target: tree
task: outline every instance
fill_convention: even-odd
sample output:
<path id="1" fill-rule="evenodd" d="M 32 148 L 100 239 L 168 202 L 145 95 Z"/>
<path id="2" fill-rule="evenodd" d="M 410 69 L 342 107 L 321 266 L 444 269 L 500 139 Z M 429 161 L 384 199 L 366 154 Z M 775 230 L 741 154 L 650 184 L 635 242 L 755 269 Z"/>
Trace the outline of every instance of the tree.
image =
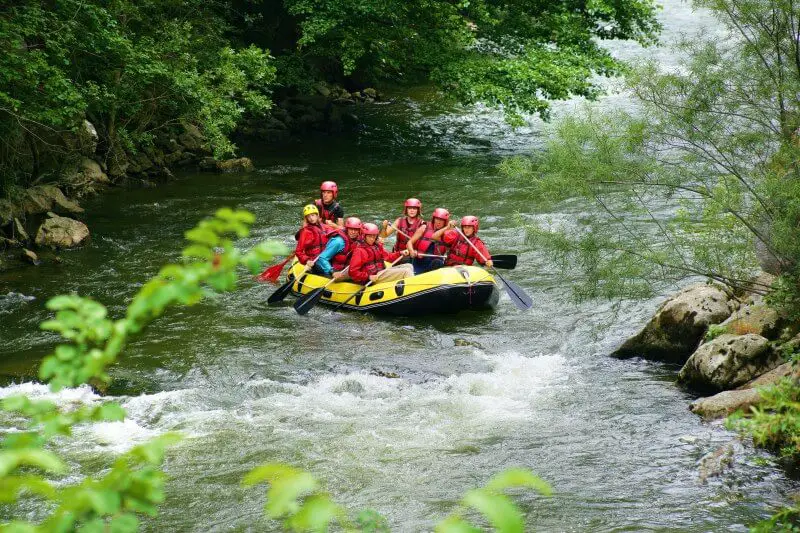
<path id="1" fill-rule="evenodd" d="M 790 0 L 702 0 L 697 5 L 711 9 L 733 35 L 729 40 L 695 39 L 681 43 L 677 51 L 686 58 L 676 71 L 664 71 L 653 63 L 640 64 L 626 78 L 639 107 L 637 112 L 586 113 L 582 118 L 570 117 L 560 124 L 543 155 L 535 160 L 514 160 L 504 163 L 505 172 L 528 182 L 534 199 L 553 203 L 576 195 L 589 200 L 598 208 L 572 228 L 533 228 L 530 235 L 541 245 L 553 248 L 569 272 L 580 272 L 576 292 L 579 297 L 651 295 L 655 284 L 699 274 L 734 287 L 766 292 L 770 287 L 750 280 L 761 258 L 764 265 L 782 274 L 778 294 L 787 305 L 796 302 L 800 242 L 796 237 L 800 221 L 800 175 L 798 171 L 800 112 L 800 56 L 797 12 Z"/>
<path id="2" fill-rule="evenodd" d="M 111 167 L 126 153 L 136 153 L 151 144 L 154 134 L 184 121 L 199 124 L 217 155 L 229 153 L 234 149 L 227 137 L 244 111 L 261 114 L 270 108 L 270 91 L 275 72 L 267 51 L 254 47 L 234 47 L 225 34 L 230 28 L 226 4 L 193 0 L 103 2 L 98 0 L 67 0 L 53 3 L 25 0 L 0 7 L 0 130 L 0 196 L 6 196 L 13 185 L 25 186 L 51 173 L 56 179 L 65 159 L 75 151 L 64 138 L 78 131 L 85 117 L 97 128 L 100 139 L 99 153 Z"/>
<path id="3" fill-rule="evenodd" d="M 461 0 L 457 1 L 381 0 L 367 2 L 348 0 L 265 0 L 254 15 L 256 21 L 245 36 L 275 52 L 281 84 L 307 87 L 309 79 L 350 79 L 358 83 L 435 83 L 452 99 L 465 103 L 481 102 L 505 108 L 512 118 L 519 119 L 522 112 L 547 114 L 549 100 L 564 99 L 574 95 L 593 97 L 600 92 L 592 78 L 595 74 L 610 75 L 618 73 L 620 66 L 597 41 L 604 39 L 635 39 L 643 43 L 652 43 L 659 28 L 655 18 L 655 6 L 650 0 L 530 1 Z M 247 9 L 248 2 L 240 2 L 242 9 Z"/>

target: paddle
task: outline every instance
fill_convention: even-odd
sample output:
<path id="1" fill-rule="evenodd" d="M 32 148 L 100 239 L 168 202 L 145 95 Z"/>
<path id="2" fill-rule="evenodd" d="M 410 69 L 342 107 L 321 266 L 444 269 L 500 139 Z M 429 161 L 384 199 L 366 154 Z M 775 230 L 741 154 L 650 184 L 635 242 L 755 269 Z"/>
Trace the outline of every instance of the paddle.
<path id="1" fill-rule="evenodd" d="M 291 277 L 288 281 L 282 285 L 271 294 L 267 301 L 268 305 L 272 305 L 281 301 L 288 295 L 294 282 L 296 278 Z M 310 270 L 310 267 L 306 265 L 301 275 L 304 274 Z"/>
<path id="2" fill-rule="evenodd" d="M 303 315 L 307 314 L 318 302 L 326 288 L 332 283 L 333 283 L 337 280 L 334 278 L 329 281 L 323 286 L 314 290 L 307 294 L 298 298 L 294 305 L 294 309 L 298 314 Z M 349 269 L 348 265 L 342 272 L 346 273 Z"/>
<path id="3" fill-rule="evenodd" d="M 494 268 L 513 269 L 516 267 L 517 259 L 517 255 L 493 255 L 492 258 Z M 432 258 L 447 259 L 447 255 L 442 255 L 418 253 L 416 257 L 425 257 Z"/>
<path id="4" fill-rule="evenodd" d="M 532 300 L 523 289 L 514 283 L 504 279 L 494 267 L 490 267 L 492 271 L 501 281 L 507 293 L 514 304 L 518 309 L 527 310 L 531 308 L 533 304 Z M 480 257 L 485 262 L 487 259 L 478 249 L 463 233 L 460 228 L 456 227 L 454 229 L 472 248 Z"/>
<path id="5" fill-rule="evenodd" d="M 493 255 L 492 258 L 493 266 L 496 268 L 514 270 L 517 264 L 517 255 L 508 254 L 506 255 Z"/>
<path id="6" fill-rule="evenodd" d="M 371 279 L 370 281 L 363 286 L 360 290 L 352 294 L 348 299 L 334 307 L 332 311 L 336 311 L 340 308 L 348 303 L 356 296 L 363 294 L 364 290 L 375 282 L 371 281 Z M 389 267 L 390 268 L 394 266 L 401 260 L 406 256 L 402 255 L 391 263 Z"/>
<path id="7" fill-rule="evenodd" d="M 283 261 L 264 270 L 261 274 L 256 277 L 256 281 L 265 282 L 277 283 L 277 282 L 284 267 L 294 256 L 294 254 L 292 254 Z"/>

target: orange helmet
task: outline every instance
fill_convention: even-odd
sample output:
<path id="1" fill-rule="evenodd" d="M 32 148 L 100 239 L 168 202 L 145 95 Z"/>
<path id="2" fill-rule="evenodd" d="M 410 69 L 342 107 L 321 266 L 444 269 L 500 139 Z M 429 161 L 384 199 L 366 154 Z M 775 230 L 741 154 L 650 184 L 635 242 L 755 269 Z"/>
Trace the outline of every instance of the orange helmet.
<path id="1" fill-rule="evenodd" d="M 379 229 L 377 225 L 372 223 L 365 223 L 362 227 L 362 232 L 364 236 L 373 235 L 377 236 L 379 233 Z"/>
<path id="2" fill-rule="evenodd" d="M 345 229 L 355 229 L 362 230 L 362 223 L 360 219 L 356 217 L 348 217 L 345 221 Z"/>
<path id="3" fill-rule="evenodd" d="M 476 234 L 478 232 L 479 224 L 479 218 L 470 215 L 462 217 L 461 222 L 461 227 L 468 226 L 473 226 Z"/>
<path id="4" fill-rule="evenodd" d="M 333 192 L 334 199 L 338 198 L 338 188 L 337 184 L 333 181 L 324 181 L 319 188 L 321 192 L 325 191 L 329 191 Z"/>
<path id="5" fill-rule="evenodd" d="M 450 215 L 448 210 L 444 208 L 437 208 L 433 211 L 432 216 L 434 218 L 438 218 L 444 220 L 445 222 L 449 221 L 449 219 Z"/>

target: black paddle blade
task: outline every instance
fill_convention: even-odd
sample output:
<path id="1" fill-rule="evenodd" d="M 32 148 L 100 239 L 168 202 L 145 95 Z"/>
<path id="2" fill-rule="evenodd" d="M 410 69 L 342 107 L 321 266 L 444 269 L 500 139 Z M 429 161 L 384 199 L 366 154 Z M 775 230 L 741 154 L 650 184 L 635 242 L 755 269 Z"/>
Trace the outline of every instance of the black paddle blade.
<path id="1" fill-rule="evenodd" d="M 492 261 L 495 268 L 507 269 L 511 270 L 515 268 L 517 264 L 517 255 L 507 254 L 509 255 L 496 255 L 492 256 Z"/>
<path id="2" fill-rule="evenodd" d="M 267 301 L 268 305 L 272 305 L 277 303 L 281 301 L 288 295 L 291 290 L 292 285 L 294 282 L 293 278 L 282 285 L 271 294 Z"/>
<path id="3" fill-rule="evenodd" d="M 505 289 L 511 300 L 518 309 L 523 310 L 528 310 L 533 306 L 533 302 L 529 295 L 520 287 L 514 283 L 506 280 L 497 274 L 503 284 Z"/>
<path id="4" fill-rule="evenodd" d="M 325 287 L 321 287 L 301 297 L 295 302 L 294 307 L 295 311 L 301 315 L 305 315 L 314 307 L 321 297 L 324 291 Z"/>

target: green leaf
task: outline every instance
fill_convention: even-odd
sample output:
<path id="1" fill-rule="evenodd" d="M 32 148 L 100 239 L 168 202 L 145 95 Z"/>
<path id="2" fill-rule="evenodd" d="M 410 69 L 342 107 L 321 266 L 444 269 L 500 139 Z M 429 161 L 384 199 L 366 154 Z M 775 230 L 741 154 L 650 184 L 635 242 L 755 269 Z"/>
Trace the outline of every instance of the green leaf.
<path id="1" fill-rule="evenodd" d="M 438 523 L 435 527 L 435 533 L 480 533 L 481 529 L 475 527 L 471 524 L 460 517 L 456 516 L 451 516 Z"/>
<path id="2" fill-rule="evenodd" d="M 287 475 L 273 481 L 267 495 L 267 502 L 265 508 L 268 515 L 273 518 L 278 518 L 285 515 L 295 513 L 299 508 L 298 499 L 302 496 L 312 492 L 318 487 L 318 483 L 314 476 L 306 472 L 301 472 L 296 474 Z"/>
<path id="3" fill-rule="evenodd" d="M 139 521 L 134 514 L 127 513 L 115 517 L 110 523 L 110 533 L 132 533 L 138 531 L 139 525 Z"/>
<path id="4" fill-rule="evenodd" d="M 53 473 L 62 473 L 66 471 L 66 465 L 62 462 L 60 458 L 53 453 L 42 449 L 27 449 L 21 450 L 0 451 L 0 478 L 7 475 L 20 466 L 31 466 L 40 468 Z"/>
<path id="5" fill-rule="evenodd" d="M 105 403 L 98 408 L 97 413 L 96 420 L 111 421 L 121 421 L 125 419 L 126 413 L 125 409 L 122 406 L 115 402 L 108 402 L 110 403 Z"/>
<path id="6" fill-rule="evenodd" d="M 480 512 L 499 533 L 523 533 L 524 529 L 524 520 L 520 512 L 516 507 L 506 496 L 481 489 L 468 491 L 463 500 L 465 505 L 472 507 Z"/>
<path id="7" fill-rule="evenodd" d="M 552 495 L 552 489 L 549 484 L 526 469 L 508 469 L 494 476 L 487 484 L 485 488 L 490 491 L 500 492 L 505 489 L 515 487 L 524 487 L 531 488 L 546 496 Z"/>
<path id="8" fill-rule="evenodd" d="M 185 248 L 182 253 L 182 256 L 187 258 L 192 257 L 203 259 L 211 259 L 214 255 L 214 253 L 209 247 L 200 245 L 192 245 Z"/>
<path id="9" fill-rule="evenodd" d="M 307 531 L 322 532 L 327 531 L 331 522 L 336 519 L 345 515 L 344 509 L 334 503 L 327 494 L 315 494 L 308 497 L 298 512 L 287 519 L 286 523 L 289 528 L 295 531 Z"/>
<path id="10" fill-rule="evenodd" d="M 87 490 L 86 496 L 90 502 L 95 512 L 101 515 L 111 515 L 116 513 L 120 509 L 121 501 L 121 496 L 118 492 L 110 490 Z"/>

